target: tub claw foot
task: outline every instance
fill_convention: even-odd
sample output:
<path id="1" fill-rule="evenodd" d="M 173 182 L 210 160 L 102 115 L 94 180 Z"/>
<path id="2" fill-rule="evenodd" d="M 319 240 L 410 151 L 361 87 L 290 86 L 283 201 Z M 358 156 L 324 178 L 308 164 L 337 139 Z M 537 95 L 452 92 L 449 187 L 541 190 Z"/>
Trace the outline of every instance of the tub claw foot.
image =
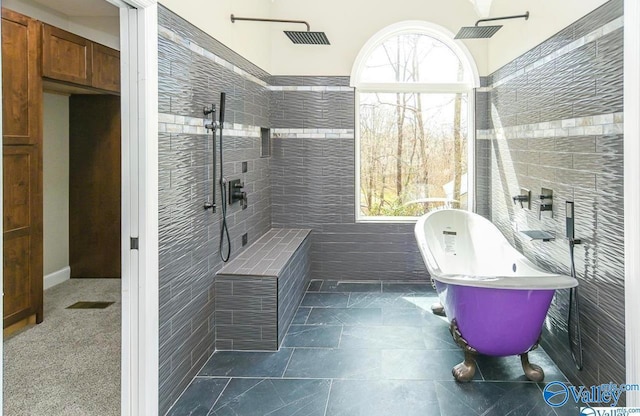
<path id="1" fill-rule="evenodd" d="M 476 368 L 476 364 L 474 356 L 475 354 L 469 351 L 465 351 L 465 357 L 463 362 L 457 365 L 452 369 L 452 373 L 456 381 L 461 382 L 468 382 L 472 380 L 475 374 Z"/>
<path id="2" fill-rule="evenodd" d="M 446 314 L 444 310 L 444 306 L 439 302 L 437 302 L 431 305 L 431 310 L 434 315 L 441 316 L 446 316 Z"/>
<path id="3" fill-rule="evenodd" d="M 472 380 L 475 374 L 476 368 L 476 364 L 475 357 L 478 353 L 475 349 L 468 345 L 467 341 L 463 338 L 458 328 L 456 320 L 452 319 L 450 326 L 450 331 L 455 343 L 463 349 L 464 353 L 464 361 L 453 368 L 452 373 L 456 381 L 461 382 L 468 382 Z"/>
<path id="4" fill-rule="evenodd" d="M 528 352 L 520 355 L 522 367 L 526 377 L 531 381 L 537 382 L 541 382 L 544 378 L 544 373 L 543 369 L 539 366 L 535 364 L 529 363 Z"/>

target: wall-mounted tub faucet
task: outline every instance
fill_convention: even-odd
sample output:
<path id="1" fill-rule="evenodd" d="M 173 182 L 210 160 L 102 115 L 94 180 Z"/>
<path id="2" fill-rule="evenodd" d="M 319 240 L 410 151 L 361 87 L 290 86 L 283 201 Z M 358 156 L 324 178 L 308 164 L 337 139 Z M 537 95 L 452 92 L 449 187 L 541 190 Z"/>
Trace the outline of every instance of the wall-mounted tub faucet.
<path id="1" fill-rule="evenodd" d="M 515 204 L 520 203 L 521 208 L 524 208 L 524 203 L 528 203 L 529 201 L 529 196 L 525 194 L 521 195 L 517 195 L 512 198 L 514 203 Z"/>
<path id="2" fill-rule="evenodd" d="M 521 208 L 526 209 L 531 209 L 531 191 L 528 189 L 524 188 L 520 188 L 520 194 L 512 197 L 514 205 L 518 203 L 520 204 Z"/>

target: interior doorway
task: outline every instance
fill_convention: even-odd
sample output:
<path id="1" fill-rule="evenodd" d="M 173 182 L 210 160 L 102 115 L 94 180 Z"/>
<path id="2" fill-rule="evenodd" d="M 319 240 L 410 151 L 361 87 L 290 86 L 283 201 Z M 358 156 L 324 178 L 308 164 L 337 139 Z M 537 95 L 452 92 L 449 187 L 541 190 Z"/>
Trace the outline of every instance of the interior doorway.
<path id="1" fill-rule="evenodd" d="M 79 5 L 63 0 L 46 1 L 5 1 L 3 7 L 3 117 L 7 124 L 3 130 L 4 230 L 4 334 L 4 412 L 8 414 L 120 414 L 121 292 L 121 199 L 120 44 L 120 9 L 104 1 L 87 1 Z M 118 279 L 107 281 L 93 279 L 106 277 Z M 27 108 L 27 117 L 21 116 L 22 108 Z"/>
<path id="2" fill-rule="evenodd" d="M 111 4 L 116 6 L 120 22 L 118 29 L 123 47 L 121 51 L 122 85 L 121 106 L 122 121 L 121 162 L 122 171 L 121 208 L 122 220 L 120 237 L 122 284 L 117 294 L 122 302 L 121 332 L 122 350 L 118 359 L 121 364 L 121 407 L 115 411 L 123 415 L 138 414 L 157 414 L 157 408 L 157 202 L 157 159 L 148 156 L 143 152 L 157 148 L 157 100 L 154 93 L 157 89 L 157 61 L 154 57 L 157 53 L 157 16 L 155 0 L 103 0 L 76 2 L 59 0 L 0 0 L 0 5 L 4 7 L 19 4 L 29 11 L 37 10 L 43 4 L 49 9 L 56 5 L 75 7 L 100 7 Z M 99 31 L 103 28 L 98 24 L 89 24 L 90 29 Z M 60 18 L 60 9 L 51 14 Z M 4 399 L 0 389 L 0 405 Z M 66 80 L 72 85 L 76 80 Z M 0 375 L 4 376 L 0 364 Z"/>

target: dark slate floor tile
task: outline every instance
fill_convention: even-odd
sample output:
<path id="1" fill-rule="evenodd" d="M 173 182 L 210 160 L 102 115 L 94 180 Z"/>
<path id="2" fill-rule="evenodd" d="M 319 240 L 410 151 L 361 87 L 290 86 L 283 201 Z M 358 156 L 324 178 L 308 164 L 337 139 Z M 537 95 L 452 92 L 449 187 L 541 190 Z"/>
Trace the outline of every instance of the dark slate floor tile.
<path id="1" fill-rule="evenodd" d="M 449 329 L 448 323 L 442 323 L 439 325 L 421 326 L 423 336 L 424 348 L 430 350 L 453 349 L 462 351 L 458 345 L 454 342 Z"/>
<path id="2" fill-rule="evenodd" d="M 416 308 L 419 303 L 423 302 L 420 295 L 412 294 L 382 293 L 383 294 L 361 293 L 352 293 L 348 305 L 350 307 L 354 307 L 367 308 L 371 307 L 386 308 Z"/>
<path id="3" fill-rule="evenodd" d="M 519 356 L 495 357 L 479 355 L 476 360 L 483 375 L 486 380 L 495 381 L 528 381 L 522 370 Z M 558 381 L 568 381 L 562 373 L 551 359 L 543 350 L 539 348 L 529 353 L 529 359 L 531 363 L 539 365 L 543 368 L 545 375 L 544 382 Z"/>
<path id="4" fill-rule="evenodd" d="M 411 293 L 430 294 L 434 296 L 438 296 L 435 290 L 429 282 L 419 282 L 414 283 L 396 282 L 382 282 L 382 289 L 383 293 L 403 293 L 407 294 Z"/>
<path id="5" fill-rule="evenodd" d="M 293 325 L 300 325 L 305 324 L 308 317 L 312 309 L 313 308 L 303 307 L 299 307 L 295 314 L 293 319 L 291 323 Z"/>
<path id="6" fill-rule="evenodd" d="M 439 416 L 439 409 L 434 383 L 427 381 L 400 381 L 378 380 L 371 381 L 355 380 L 333 380 L 326 415 L 331 416 L 387 416 L 391 415 L 414 416 Z"/>
<path id="7" fill-rule="evenodd" d="M 337 348 L 339 343 L 342 330 L 342 326 L 314 325 L 291 325 L 284 339 L 283 344 L 284 347 L 305 347 L 328 348 Z"/>
<path id="8" fill-rule="evenodd" d="M 325 292 L 340 292 L 344 293 L 348 292 L 371 293 L 381 293 L 382 289 L 382 281 L 369 281 L 353 282 L 347 281 L 325 280 L 320 291 Z"/>
<path id="9" fill-rule="evenodd" d="M 554 416 L 555 414 L 552 408 L 545 403 L 540 390 L 535 383 L 504 383 L 482 382 L 458 383 L 454 381 L 436 381 L 435 385 L 442 416 L 476 415 L 497 416 Z"/>
<path id="10" fill-rule="evenodd" d="M 323 280 L 311 280 L 307 289 L 308 292 L 318 292 L 322 286 L 323 284 Z"/>
<path id="11" fill-rule="evenodd" d="M 304 415 L 309 416 L 323 416 L 325 410 L 331 382 L 327 380 L 266 379 L 239 379 L 233 378 L 210 413 L 214 416 L 263 416 L 267 415 L 282 416 Z"/>
<path id="12" fill-rule="evenodd" d="M 441 317 L 434 315 L 431 311 L 417 308 L 413 309 L 406 309 L 384 308 L 382 312 L 383 325 L 388 325 L 392 326 L 396 325 L 403 326 L 430 326 L 449 328 L 449 324 L 446 317 Z"/>
<path id="13" fill-rule="evenodd" d="M 171 409 L 167 415 L 170 416 L 181 416 L 185 415 L 202 416 L 206 416 L 226 386 L 230 379 L 226 378 L 200 378 L 196 377 Z"/>
<path id="14" fill-rule="evenodd" d="M 215 352 L 199 373 L 198 376 L 218 376 L 241 377 L 281 377 L 293 352 L 293 349 L 287 348 L 282 348 L 276 352 L 256 352 L 234 351 L 219 351 Z"/>
<path id="15" fill-rule="evenodd" d="M 380 325 L 382 322 L 382 310 L 379 308 L 313 308 L 307 319 L 306 324 L 313 325 Z"/>
<path id="16" fill-rule="evenodd" d="M 464 357 L 462 352 L 458 350 L 440 350 L 436 351 L 418 350 L 382 350 L 382 378 L 387 379 L 410 380 L 454 380 L 451 372 L 453 367 L 461 362 Z M 474 376 L 474 380 L 482 380 L 481 372 L 477 371 Z"/>
<path id="17" fill-rule="evenodd" d="M 340 348 L 352 348 L 363 349 L 367 348 L 374 349 L 424 349 L 424 343 L 421 328 L 415 327 L 368 326 L 345 326 L 342 335 L 340 342 Z"/>
<path id="18" fill-rule="evenodd" d="M 348 303 L 349 299 L 349 293 L 319 293 L 307 292 L 304 297 L 301 303 L 301 306 L 310 307 L 346 307 Z"/>
<path id="19" fill-rule="evenodd" d="M 380 378 L 381 351 L 377 350 L 360 350 L 354 349 L 350 350 L 338 349 L 304 349 L 296 348 L 285 373 L 284 377 L 315 378 L 363 379 L 376 379 Z"/>

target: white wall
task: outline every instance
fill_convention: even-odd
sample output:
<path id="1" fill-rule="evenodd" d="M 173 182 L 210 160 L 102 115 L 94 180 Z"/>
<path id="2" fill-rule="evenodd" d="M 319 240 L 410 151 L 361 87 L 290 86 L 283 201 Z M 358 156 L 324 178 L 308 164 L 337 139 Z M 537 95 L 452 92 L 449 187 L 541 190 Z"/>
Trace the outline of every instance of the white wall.
<path id="1" fill-rule="evenodd" d="M 273 23 L 255 22 L 242 22 L 231 23 L 230 18 L 231 14 L 242 17 L 254 17 L 269 18 L 272 1 L 268 0 L 215 0 L 158 0 L 161 4 L 193 24 L 267 72 L 271 72 L 270 63 L 270 34 Z"/>
<path id="2" fill-rule="evenodd" d="M 284 27 L 274 28 L 272 35 L 271 69 L 274 75 L 349 75 L 357 55 L 367 40 L 380 30 L 392 24 L 407 20 L 423 20 L 440 25 L 455 34 L 461 26 L 472 25 L 477 19 L 473 4 L 467 0 L 402 0 L 398 1 L 338 0 L 313 1 L 309 0 L 274 0 L 272 4 L 272 16 L 279 18 L 308 20 L 312 31 L 324 31 L 331 42 L 330 46 L 293 45 L 282 32 Z M 486 41 L 464 41 L 477 63 L 480 74 L 484 74 L 487 64 Z M 304 30 L 304 26 L 294 26 L 294 29 Z"/>
<path id="3" fill-rule="evenodd" d="M 44 216 L 43 234 L 44 244 L 44 276 L 54 273 L 69 266 L 69 96 L 45 93 L 44 97 L 43 142 L 43 182 Z"/>
<path id="4" fill-rule="evenodd" d="M 73 33 L 109 47 L 119 50 L 119 17 L 71 17 L 58 12 L 30 0 L 3 0 L 2 6 L 12 10 Z"/>
<path id="5" fill-rule="evenodd" d="M 607 0 L 506 0 L 494 0 L 491 9 L 491 17 L 522 14 L 529 10 L 530 16 L 528 20 L 520 19 L 502 21 L 503 26 L 489 41 L 488 58 L 488 73 L 491 73 L 542 42 L 606 2 Z"/>

